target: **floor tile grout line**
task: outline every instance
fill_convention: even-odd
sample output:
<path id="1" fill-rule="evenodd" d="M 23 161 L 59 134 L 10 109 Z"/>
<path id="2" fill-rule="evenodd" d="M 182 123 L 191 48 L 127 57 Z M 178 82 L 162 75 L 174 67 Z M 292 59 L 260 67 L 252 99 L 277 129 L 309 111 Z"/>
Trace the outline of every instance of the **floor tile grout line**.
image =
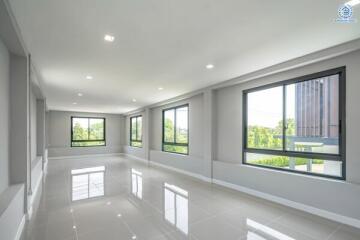
<path id="1" fill-rule="evenodd" d="M 341 229 L 341 224 L 339 224 L 332 233 L 330 233 L 328 237 L 327 236 L 326 240 L 329 240 L 335 233 Z"/>
<path id="2" fill-rule="evenodd" d="M 290 229 L 297 233 L 301 234 L 305 236 L 315 240 L 316 238 L 312 236 L 307 233 L 299 231 L 296 229 L 292 227 L 286 226 L 278 221 L 282 219 L 286 216 L 289 215 L 294 215 L 302 218 L 306 218 L 307 217 L 300 215 L 295 214 L 297 213 L 292 213 L 288 212 L 284 214 L 275 221 L 271 222 L 274 223 L 276 223 L 282 226 Z M 339 227 L 340 224 L 336 226 L 336 230 L 338 226 Z M 328 240 L 328 237 L 326 237 L 325 240 Z M 327 235 L 330 236 L 332 232 Z"/>

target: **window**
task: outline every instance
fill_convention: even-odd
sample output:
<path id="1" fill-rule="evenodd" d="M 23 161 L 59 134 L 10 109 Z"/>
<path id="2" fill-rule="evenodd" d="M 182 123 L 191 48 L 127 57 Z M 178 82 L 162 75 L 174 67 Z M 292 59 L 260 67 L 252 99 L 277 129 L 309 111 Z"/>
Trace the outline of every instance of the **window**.
<path id="1" fill-rule="evenodd" d="M 136 116 L 130 118 L 130 145 L 134 147 L 142 147 L 142 116 Z"/>
<path id="2" fill-rule="evenodd" d="M 244 139 L 243 144 L 243 163 L 253 165 L 282 170 L 341 179 L 345 179 L 345 76 L 345 67 L 344 67 L 310 75 L 244 91 L 243 100 Z"/>
<path id="3" fill-rule="evenodd" d="M 71 117 L 71 146 L 74 147 L 102 146 L 105 146 L 105 118 L 98 118 L 76 117 Z"/>
<path id="4" fill-rule="evenodd" d="M 184 105 L 168 109 L 163 110 L 163 143 L 162 147 L 164 152 L 170 152 L 182 154 L 188 154 L 188 113 L 189 105 Z"/>

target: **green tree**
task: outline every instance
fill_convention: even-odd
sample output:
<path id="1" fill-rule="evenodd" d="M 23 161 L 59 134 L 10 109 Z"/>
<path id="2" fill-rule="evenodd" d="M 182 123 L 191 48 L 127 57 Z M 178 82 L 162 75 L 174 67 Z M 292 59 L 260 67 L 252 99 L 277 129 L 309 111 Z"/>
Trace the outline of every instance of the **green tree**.
<path id="1" fill-rule="evenodd" d="M 248 126 L 248 147 L 252 148 L 271 149 L 281 149 L 282 147 L 283 124 L 283 121 L 279 121 L 278 125 L 274 128 L 265 127 L 261 126 Z M 286 132 L 289 137 L 295 135 L 295 119 L 287 119 L 287 128 Z"/>

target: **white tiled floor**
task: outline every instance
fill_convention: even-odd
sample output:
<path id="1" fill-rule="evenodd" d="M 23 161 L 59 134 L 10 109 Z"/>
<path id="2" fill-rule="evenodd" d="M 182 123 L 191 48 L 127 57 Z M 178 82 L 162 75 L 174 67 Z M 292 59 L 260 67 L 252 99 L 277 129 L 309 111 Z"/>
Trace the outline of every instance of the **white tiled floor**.
<path id="1" fill-rule="evenodd" d="M 27 226 L 23 236 L 23 240 L 79 240 L 152 239 L 156 240 L 167 239 L 192 239 L 199 240 L 203 239 L 230 240 L 235 239 L 262 240 L 266 239 L 293 240 L 360 240 L 360 230 L 359 230 L 291 209 L 218 186 L 202 182 L 192 178 L 159 168 L 150 167 L 143 163 L 123 157 L 95 157 L 89 158 L 54 160 L 49 162 L 49 171 L 42 188 L 42 195 L 38 202 L 38 208 L 31 221 Z M 93 167 L 105 166 L 104 172 L 101 168 Z M 82 169 L 74 172 L 73 169 Z"/>

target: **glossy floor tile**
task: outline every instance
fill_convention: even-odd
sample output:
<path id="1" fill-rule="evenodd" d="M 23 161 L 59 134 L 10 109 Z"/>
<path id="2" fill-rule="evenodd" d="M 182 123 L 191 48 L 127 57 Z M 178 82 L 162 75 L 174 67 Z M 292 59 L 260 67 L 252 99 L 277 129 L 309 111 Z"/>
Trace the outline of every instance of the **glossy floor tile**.
<path id="1" fill-rule="evenodd" d="M 172 239 L 189 239 L 200 240 L 204 239 L 251 240 L 360 240 L 360 230 L 359 230 L 301 212 L 241 193 L 215 185 L 199 181 L 190 177 L 152 166 L 124 157 L 96 157 L 92 158 L 67 159 L 50 161 L 48 173 L 44 180 L 33 217 L 27 225 L 22 240 L 84 240 L 147 239 L 151 240 Z"/>

